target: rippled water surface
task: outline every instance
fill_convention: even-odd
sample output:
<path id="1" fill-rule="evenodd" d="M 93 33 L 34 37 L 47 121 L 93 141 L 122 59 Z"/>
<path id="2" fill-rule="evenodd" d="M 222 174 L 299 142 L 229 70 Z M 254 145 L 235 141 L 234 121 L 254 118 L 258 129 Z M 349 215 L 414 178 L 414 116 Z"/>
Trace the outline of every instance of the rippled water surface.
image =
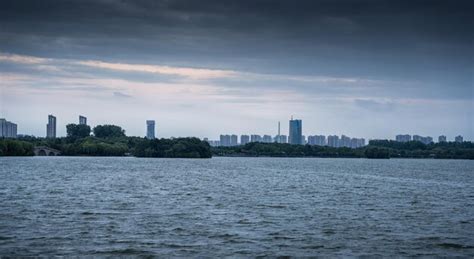
<path id="1" fill-rule="evenodd" d="M 216 158 L 203 160 L 169 159 L 54 157 L 33 157 L 29 158 L 0 158 L 0 255 L 126 255 L 201 256 L 306 256 L 311 255 L 334 256 L 359 255 L 414 256 L 419 255 L 474 256 L 474 161 L 436 160 L 395 160 L 266 158 Z"/>

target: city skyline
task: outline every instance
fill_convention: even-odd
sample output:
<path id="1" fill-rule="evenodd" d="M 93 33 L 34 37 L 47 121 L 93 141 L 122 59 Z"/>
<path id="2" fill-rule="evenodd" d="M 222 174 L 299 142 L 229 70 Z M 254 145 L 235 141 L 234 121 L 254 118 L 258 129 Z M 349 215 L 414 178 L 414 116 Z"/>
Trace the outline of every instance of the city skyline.
<path id="1" fill-rule="evenodd" d="M 52 113 L 58 117 L 57 136 L 65 136 L 64 123 L 76 121 L 77 113 L 86 114 L 92 126 L 103 123 L 121 125 L 130 135 L 143 136 L 143 121 L 154 117 L 159 123 L 161 137 L 181 136 L 218 137 L 222 132 L 274 134 L 275 121 L 285 121 L 292 114 L 305 121 L 305 128 L 314 129 L 317 134 L 333 134 L 382 139 L 406 132 L 423 136 L 455 136 L 459 134 L 470 140 L 474 139 L 474 101 L 472 80 L 473 62 L 472 1 L 434 1 L 430 6 L 422 2 L 404 1 L 372 0 L 334 2 L 330 1 L 277 1 L 276 5 L 265 1 L 237 1 L 232 4 L 209 0 L 195 2 L 138 0 L 133 2 L 84 0 L 62 3 L 55 0 L 46 0 L 36 3 L 20 0 L 6 0 L 0 2 L 0 69 L 1 73 L 0 116 L 11 119 L 19 125 L 19 133 L 42 135 L 44 131 L 43 115 Z M 288 130 L 285 122 L 281 131 Z M 306 136 L 314 132 L 302 132 Z"/>
<path id="2" fill-rule="evenodd" d="M 344 134 L 322 134 L 313 130 L 304 131 L 304 127 L 302 127 L 302 120 L 294 119 L 292 115 L 289 121 L 288 134 L 281 134 L 281 126 L 279 120 L 276 134 L 272 133 L 268 136 L 269 131 L 264 134 L 250 133 L 247 131 L 243 133 L 219 134 L 218 138 L 222 139 L 222 135 L 235 138 L 227 145 L 230 146 L 242 143 L 242 137 L 246 138 L 245 142 L 264 142 L 269 143 L 273 142 L 284 143 L 290 143 L 290 137 L 291 133 L 290 127 L 292 122 L 297 124 L 301 131 L 301 138 L 300 142 L 305 144 L 318 143 L 314 145 L 319 145 L 323 142 L 330 146 L 336 147 L 338 146 L 350 146 L 346 143 L 341 145 L 338 144 L 328 144 L 332 141 L 337 141 L 334 143 L 340 143 L 339 135 L 341 138 L 348 137 Z M 370 138 L 363 137 L 353 138 L 349 138 L 349 141 L 356 139 L 363 140 L 363 144 L 358 143 L 357 146 L 363 146 L 367 140 L 375 140 L 382 139 L 395 140 L 401 142 L 416 140 L 427 144 L 431 142 L 436 142 L 435 139 L 439 142 L 451 141 L 455 142 L 472 141 L 459 134 L 452 136 L 451 140 L 446 135 L 438 134 L 431 136 L 423 136 L 416 134 L 398 134 L 394 136 L 385 138 Z M 49 114 L 46 126 L 46 135 L 36 135 L 23 132 L 17 132 L 17 124 L 13 123 L 15 131 L 15 135 L 42 137 L 64 137 L 67 135 L 57 135 L 58 127 L 56 122 L 57 118 L 53 114 Z M 145 120 L 146 124 L 145 133 L 141 135 L 131 135 L 125 130 L 128 136 L 146 137 L 151 139 L 156 138 L 155 133 L 155 120 Z M 196 137 L 216 142 L 215 138 L 207 136 L 200 136 L 186 135 L 184 136 L 167 136 L 168 138 L 179 137 Z M 82 124 L 87 125 L 87 117 L 80 115 L 78 124 Z M 69 124 L 76 124 L 73 122 L 65 122 L 64 129 Z M 109 124 L 111 123 L 101 123 L 94 125 L 90 125 L 93 127 L 99 125 Z M 1 118 L 2 122 L 11 123 L 4 118 Z M 331 137 L 336 138 L 336 140 L 330 140 Z M 308 131 L 308 136 L 303 133 Z M 121 125 L 116 125 L 122 127 Z"/>

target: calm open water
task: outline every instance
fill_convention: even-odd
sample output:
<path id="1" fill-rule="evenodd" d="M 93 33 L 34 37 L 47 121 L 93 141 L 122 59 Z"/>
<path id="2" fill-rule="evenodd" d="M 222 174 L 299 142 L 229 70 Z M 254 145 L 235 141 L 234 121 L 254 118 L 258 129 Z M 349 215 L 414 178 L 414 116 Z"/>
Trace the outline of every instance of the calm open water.
<path id="1" fill-rule="evenodd" d="M 0 255 L 22 256 L 37 255 L 153 255 L 193 257 L 250 256 L 303 256 L 314 255 L 331 256 L 366 255 L 405 256 L 432 255 L 473 257 L 474 253 L 474 161 L 438 160 L 398 160 L 271 158 L 217 158 L 201 160 L 178 159 L 51 157 L 8 158 L 2 157 L 0 163 Z"/>

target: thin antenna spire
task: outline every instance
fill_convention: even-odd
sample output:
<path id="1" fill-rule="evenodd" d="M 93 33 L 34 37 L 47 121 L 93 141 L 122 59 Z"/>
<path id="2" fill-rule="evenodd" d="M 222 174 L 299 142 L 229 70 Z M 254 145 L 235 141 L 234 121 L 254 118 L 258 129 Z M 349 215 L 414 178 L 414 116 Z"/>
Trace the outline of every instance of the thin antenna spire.
<path id="1" fill-rule="evenodd" d="M 277 143 L 281 143 L 280 130 L 280 121 L 278 121 L 278 130 Z"/>

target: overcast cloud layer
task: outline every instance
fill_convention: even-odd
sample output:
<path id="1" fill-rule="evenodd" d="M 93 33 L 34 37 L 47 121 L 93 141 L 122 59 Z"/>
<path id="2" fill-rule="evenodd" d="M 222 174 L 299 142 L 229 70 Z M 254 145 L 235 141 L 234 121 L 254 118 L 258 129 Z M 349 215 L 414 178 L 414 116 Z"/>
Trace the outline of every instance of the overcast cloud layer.
<path id="1" fill-rule="evenodd" d="M 474 29 L 474 5 L 472 1 L 386 1 L 382 0 L 298 1 L 180 1 L 48 0 L 36 1 L 0 1 L 0 69 L 1 73 L 0 116 L 19 124 L 19 133 L 44 136 L 47 114 L 55 114 L 58 118 L 58 133 L 65 135 L 65 123 L 76 122 L 79 114 L 87 116 L 91 125 L 111 123 L 123 126 L 129 135 L 145 135 L 145 119 L 156 119 L 158 136 L 192 136 L 217 138 L 220 133 L 275 134 L 277 122 L 282 120 L 283 130 L 287 132 L 287 120 L 291 115 L 303 119 L 304 134 L 344 134 L 356 137 L 375 138 L 393 138 L 395 134 L 404 133 L 437 136 L 443 134 L 452 140 L 457 133 L 474 140 Z"/>

